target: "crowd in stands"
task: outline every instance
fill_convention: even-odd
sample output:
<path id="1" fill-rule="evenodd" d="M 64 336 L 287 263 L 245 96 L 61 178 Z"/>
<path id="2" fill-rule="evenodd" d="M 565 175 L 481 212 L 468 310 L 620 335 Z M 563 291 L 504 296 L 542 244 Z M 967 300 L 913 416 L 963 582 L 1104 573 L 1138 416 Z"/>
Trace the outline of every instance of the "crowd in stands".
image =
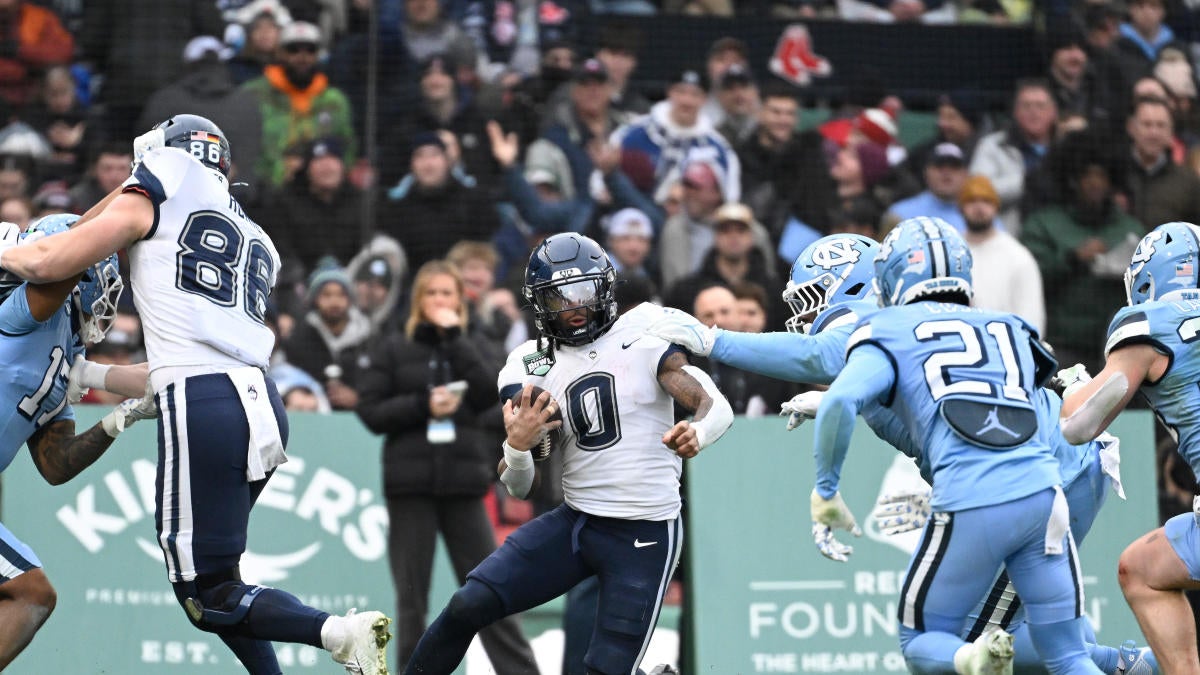
<path id="1" fill-rule="evenodd" d="M 588 234 L 605 246 L 621 274 L 622 303 L 655 299 L 728 329 L 781 331 L 788 312 L 779 295 L 796 254 L 821 235 L 844 231 L 879 238 L 899 220 L 917 215 L 938 215 L 962 230 L 975 256 L 976 304 L 1017 313 L 1039 328 L 1064 362 L 1099 367 L 1106 322 L 1123 302 L 1122 274 L 1141 235 L 1165 221 L 1200 221 L 1200 110 L 1194 45 L 1176 37 L 1175 21 L 1190 21 L 1187 7 L 1162 0 L 1085 0 L 1034 4 L 1025 0 L 571 0 L 0 0 L 0 219 L 24 224 L 52 212 L 84 212 L 129 177 L 132 138 L 177 112 L 205 115 L 222 127 L 232 145 L 234 194 L 250 216 L 270 233 L 285 261 L 269 319 L 279 338 L 273 373 L 292 410 L 360 410 L 363 370 L 407 327 L 413 276 L 429 263 L 456 269 L 468 312 L 461 324 L 491 368 L 499 368 L 509 350 L 534 334 L 520 289 L 528 253 L 544 236 L 565 230 Z M 639 85 L 638 64 L 669 48 L 621 21 L 623 15 L 680 14 L 899 22 L 1024 24 L 1041 12 L 1045 71 L 1013 84 L 1010 105 L 995 110 L 968 83 L 937 98 L 933 137 L 902 144 L 899 120 L 910 113 L 885 82 L 865 76 L 830 106 L 828 119 L 813 124 L 802 104 L 812 97 L 753 62 L 733 18 L 727 36 L 697 50 L 697 61 L 657 90 Z M 793 390 L 713 363 L 713 376 L 740 414 L 773 414 Z M 114 362 L 137 361 L 142 338 L 129 295 L 116 327 L 92 356 Z M 575 41 L 580 21 L 597 22 L 595 47 L 584 52 Z"/>

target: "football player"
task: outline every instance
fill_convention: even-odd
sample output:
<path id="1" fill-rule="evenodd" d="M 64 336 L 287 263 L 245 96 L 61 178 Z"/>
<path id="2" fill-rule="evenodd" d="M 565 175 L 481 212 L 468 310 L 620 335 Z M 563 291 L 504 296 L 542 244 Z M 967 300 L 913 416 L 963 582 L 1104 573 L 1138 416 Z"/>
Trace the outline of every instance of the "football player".
<path id="1" fill-rule="evenodd" d="M 830 384 L 845 365 L 847 341 L 856 323 L 879 309 L 873 285 L 877 243 L 860 235 L 836 234 L 815 241 L 798 256 L 783 294 L 794 314 L 785 323 L 788 333 L 743 333 L 707 327 L 685 313 L 671 314 L 648 327 L 647 332 L 717 361 L 779 379 L 814 384 Z M 1071 514 L 1071 529 L 1077 541 L 1082 541 L 1107 497 L 1104 484 L 1110 481 L 1119 494 L 1119 442 L 1112 436 L 1076 446 L 1065 442 L 1055 425 L 1042 427 L 1059 461 Z M 1001 572 L 960 636 L 971 643 L 991 627 L 1002 627 L 1015 636 L 1014 664 L 1027 668 L 1041 664 L 1024 628 L 1024 611 L 1005 573 Z M 875 524 L 887 535 L 923 528 L 929 513 L 929 492 L 882 496 Z M 860 411 L 876 435 L 916 460 L 926 482 L 932 480 L 930 469 L 917 444 L 911 440 L 891 409 L 883 406 L 869 406 Z M 1094 662 L 1107 673 L 1126 673 L 1142 660 L 1153 667 L 1153 654 L 1128 642 L 1119 649 L 1096 644 L 1089 624 L 1086 635 Z M 784 404 L 789 430 L 814 417 L 824 392 L 806 392 Z M 823 556 L 845 561 L 853 548 L 834 539 L 830 528 L 817 523 L 813 532 Z M 1047 419 L 1056 419 L 1061 401 L 1054 392 L 1041 388 L 1035 396 Z"/>
<path id="2" fill-rule="evenodd" d="M 0 246 L 0 267 L 30 281 L 50 282 L 71 277 L 122 248 L 128 248 L 133 289 L 143 322 L 152 388 L 160 410 L 156 524 L 170 582 L 190 621 L 199 629 L 217 634 L 252 675 L 276 675 L 281 672 L 271 641 L 298 642 L 326 649 L 349 673 L 386 673 L 387 618 L 379 612 L 331 616 L 280 590 L 242 582 L 238 563 L 245 550 L 249 512 L 275 469 L 286 460 L 287 417 L 275 385 L 263 376 L 275 338 L 264 322 L 267 300 L 279 272 L 279 257 L 269 236 L 247 216 L 229 190 L 230 148 L 224 133 L 212 122 L 196 115 L 175 115 L 134 141 L 135 166 L 131 178 L 82 217 L 70 231 L 21 246 Z"/>
<path id="3" fill-rule="evenodd" d="M 157 415 L 152 398 L 144 399 L 146 368 L 133 365 L 112 373 L 112 391 L 138 397 L 123 402 L 91 428 L 76 436 L 74 413 L 67 400 L 68 375 L 73 357 L 83 354 L 85 338 L 90 344 L 102 340 L 122 289 L 115 255 L 86 269 L 81 278 L 43 285 L 31 285 L 9 275 L 0 275 L 0 359 L 6 385 L 0 392 L 5 409 L 11 411 L 0 431 L 0 472 L 9 465 L 23 444 L 27 444 L 35 466 L 50 485 L 58 485 L 70 480 L 102 455 L 120 432 L 136 421 Z M 0 642 L 0 671 L 7 667 L 33 637 L 55 606 L 55 593 L 35 553 L 0 524 Z M 25 240 L 62 233 L 78 216 L 63 214 L 44 217 L 31 225 Z M 7 222 L 1 226 L 13 233 L 20 230 Z"/>
<path id="4" fill-rule="evenodd" d="M 1138 245 L 1125 276 L 1128 306 L 1118 311 L 1109 326 L 1103 370 L 1092 380 L 1079 364 L 1059 374 L 1067 386 L 1060 425 L 1066 438 L 1077 441 L 1092 438 L 1107 426 L 1139 390 L 1178 443 L 1178 452 L 1200 476 L 1200 362 L 1194 344 L 1200 336 L 1200 228 L 1188 222 L 1165 223 L 1146 235 Z M 1180 515 L 1129 545 L 1119 559 L 1118 573 L 1122 590 L 1163 670 L 1173 674 L 1200 674 L 1195 619 L 1183 591 L 1200 588 L 1200 496 L 1192 513 Z"/>
<path id="5" fill-rule="evenodd" d="M 936 663 L 952 662 L 959 673 L 990 673 L 1011 670 L 1012 637 L 1002 630 L 991 630 L 971 644 L 958 637 L 968 614 L 992 582 L 977 571 L 1005 568 L 1025 606 L 1031 638 L 1050 673 L 1100 673 L 1083 641 L 1082 584 L 1058 463 L 1048 443 L 1039 434 L 1039 409 L 1034 400 L 1038 389 L 1052 374 L 1055 364 L 1030 327 L 1016 316 L 970 308 L 972 260 L 969 250 L 954 229 L 939 219 L 915 218 L 901 223 L 885 238 L 875 259 L 876 287 L 882 310 L 859 322 L 849 337 L 847 365 L 830 386 L 817 413 L 815 430 L 816 488 L 812 497 L 812 520 L 834 528 L 853 527 L 853 518 L 837 490 L 857 412 L 870 404 L 892 408 L 911 437 L 918 441 L 933 470 L 932 516 L 907 572 L 900 599 L 901 647 L 907 661 L 920 669 L 926 654 Z"/>
<path id="6" fill-rule="evenodd" d="M 647 647 L 683 540 L 679 483 L 683 461 L 719 439 L 732 423 L 733 411 L 705 372 L 689 365 L 681 349 L 645 333 L 645 327 L 668 310 L 646 302 L 619 316 L 613 290 L 615 271 L 602 247 L 588 237 L 567 233 L 550 236 L 534 249 L 526 272 L 524 295 L 533 305 L 539 337 L 513 350 L 498 378 L 506 429 L 501 478 L 511 495 L 525 497 L 537 471 L 531 451 L 547 428 L 557 429 L 555 446 L 563 455 L 564 504 L 515 530 L 498 550 L 476 568 L 420 640 L 406 673 L 448 675 L 458 666 L 476 632 L 501 617 L 530 609 L 562 594 L 586 578 L 597 576 L 600 589 L 595 631 L 584 660 L 590 674 L 609 675 L 636 673 Z M 692 419 L 673 423 L 673 405 L 677 402 L 694 414 Z M 546 389 L 534 400 L 531 384 Z M 560 406 L 563 420 L 550 422 Z"/>

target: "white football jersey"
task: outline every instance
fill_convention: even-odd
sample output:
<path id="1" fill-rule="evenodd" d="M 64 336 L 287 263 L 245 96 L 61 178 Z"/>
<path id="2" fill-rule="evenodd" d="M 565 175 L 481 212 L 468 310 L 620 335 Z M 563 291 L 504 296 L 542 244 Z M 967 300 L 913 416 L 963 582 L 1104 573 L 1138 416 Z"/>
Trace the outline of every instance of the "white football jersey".
<path id="1" fill-rule="evenodd" d="M 248 365 L 266 368 L 275 338 L 264 322 L 267 299 L 276 280 L 281 259 L 267 234 L 247 216 L 229 191 L 227 178 L 181 149 L 166 147 L 148 153 L 124 185 L 149 197 L 155 206 L 155 223 L 145 237 L 129 247 L 132 292 L 143 324 L 147 355 L 151 370 L 163 367 L 204 366 L 217 370 Z"/>
<path id="2" fill-rule="evenodd" d="M 564 453 L 562 481 L 565 501 L 570 507 L 591 515 L 636 520 L 669 520 L 679 515 L 682 460 L 661 442 L 663 434 L 674 425 L 673 398 L 658 385 L 658 367 L 668 352 L 679 350 L 669 343 L 645 334 L 645 328 L 660 317 L 664 308 L 646 302 L 622 315 L 607 333 L 591 343 L 577 347 L 555 346 L 553 364 L 547 369 L 546 354 L 538 352 L 536 341 L 528 341 L 512 352 L 498 379 L 499 390 L 529 383 L 547 389 L 563 409 L 564 422 L 557 451 Z"/>

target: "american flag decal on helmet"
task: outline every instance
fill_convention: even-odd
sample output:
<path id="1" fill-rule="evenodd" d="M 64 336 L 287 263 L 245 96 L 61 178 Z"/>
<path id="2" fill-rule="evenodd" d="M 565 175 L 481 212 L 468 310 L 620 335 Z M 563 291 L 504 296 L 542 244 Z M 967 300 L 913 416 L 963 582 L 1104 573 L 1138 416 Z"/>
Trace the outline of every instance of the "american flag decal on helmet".
<path id="1" fill-rule="evenodd" d="M 203 141 L 215 143 L 220 143 L 220 137 L 203 130 L 193 130 L 190 135 L 190 140 L 195 141 Z"/>

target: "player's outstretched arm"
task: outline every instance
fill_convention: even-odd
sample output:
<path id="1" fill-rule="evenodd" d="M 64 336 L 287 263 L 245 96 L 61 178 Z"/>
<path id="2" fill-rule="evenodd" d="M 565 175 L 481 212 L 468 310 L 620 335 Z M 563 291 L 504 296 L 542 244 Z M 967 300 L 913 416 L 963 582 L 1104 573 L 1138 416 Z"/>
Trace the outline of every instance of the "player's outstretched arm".
<path id="1" fill-rule="evenodd" d="M 70 404 L 77 403 L 91 389 L 98 389 L 118 394 L 127 397 L 139 397 L 145 394 L 148 377 L 148 363 L 125 365 L 98 364 L 87 360 L 81 355 L 77 355 L 69 373 L 67 397 Z"/>
<path id="2" fill-rule="evenodd" d="M 92 464 L 105 452 L 119 434 L 137 421 L 157 417 L 158 409 L 152 393 L 146 393 L 143 398 L 130 398 L 119 404 L 99 422 L 79 435 L 75 435 L 75 424 L 73 419 L 63 419 L 50 422 L 32 435 L 27 442 L 34 464 L 46 481 L 52 485 L 60 485 L 70 480 Z"/>
<path id="3" fill-rule="evenodd" d="M 1104 369 L 1092 380 L 1069 391 L 1062 404 L 1060 425 L 1063 436 L 1069 443 L 1078 444 L 1092 440 L 1106 428 L 1132 398 L 1144 381 L 1156 381 L 1164 374 L 1170 359 L 1147 344 L 1127 344 L 1109 353 Z"/>
<path id="4" fill-rule="evenodd" d="M 880 401 L 893 387 L 895 375 L 891 362 L 883 352 L 873 346 L 867 345 L 853 351 L 845 368 L 823 396 L 816 418 L 814 454 L 817 474 L 816 491 L 823 499 L 832 499 L 838 491 L 841 468 L 845 460 L 858 412 L 869 403 Z"/>
<path id="5" fill-rule="evenodd" d="M 733 422 L 733 410 L 707 373 L 689 364 L 683 353 L 675 352 L 668 356 L 659 367 L 658 380 L 661 387 L 680 405 L 693 414 L 692 421 L 682 420 L 664 434 L 663 443 L 681 457 L 686 458 L 694 457 L 701 450 L 717 440 L 726 432 Z"/>
<path id="6" fill-rule="evenodd" d="M 81 273 L 88 267 L 143 237 L 149 232 L 155 221 L 154 205 L 147 196 L 126 192 L 115 197 L 96 217 L 61 234 L 18 246 L 12 245 L 0 251 L 0 267 L 34 283 L 45 283 L 63 280 Z"/>

